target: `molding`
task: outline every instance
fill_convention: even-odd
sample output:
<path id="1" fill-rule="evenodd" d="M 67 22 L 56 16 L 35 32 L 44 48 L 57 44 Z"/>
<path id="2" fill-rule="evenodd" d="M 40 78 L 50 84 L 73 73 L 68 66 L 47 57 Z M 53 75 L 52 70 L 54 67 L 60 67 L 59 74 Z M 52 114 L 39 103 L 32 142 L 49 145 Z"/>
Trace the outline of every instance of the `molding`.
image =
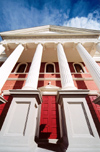
<path id="1" fill-rule="evenodd" d="M 59 43 L 64 43 L 62 44 L 69 42 L 76 43 L 74 44 L 81 42 L 79 43 L 84 43 L 82 44 L 87 43 L 91 43 L 89 42 L 94 43 L 95 43 L 95 44 L 100 42 L 100 40 L 95 38 L 96 39 L 91 38 L 93 39 L 86 39 L 88 38 L 83 39 L 79 40 L 81 39 L 51 39 L 53 40 L 49 39 L 51 40 L 43 39 L 38 39 L 40 40 L 36 39 L 35 40 L 33 39 L 24 39 L 26 38 L 22 39 L 18 38 L 20 39 L 10 39 L 4 40 L 0 43 L 3 44 L 5 46 L 10 43 L 13 43 L 17 44 L 21 43 L 25 45 L 25 44 L 30 43 L 37 44 L 41 42 L 43 44 L 48 43 L 52 43 L 52 42 L 56 44 Z"/>
<path id="2" fill-rule="evenodd" d="M 100 105 L 100 96 L 98 97 L 93 101 L 92 102 L 96 104 Z"/>
<path id="3" fill-rule="evenodd" d="M 50 82 L 48 85 L 41 87 L 38 88 L 38 90 L 40 90 L 43 96 L 44 95 L 57 95 L 57 91 L 61 89 L 61 88 L 53 85 L 52 86 Z"/>
<path id="4" fill-rule="evenodd" d="M 96 38 L 96 40 L 99 36 L 100 35 L 90 34 L 91 35 L 87 34 L 88 35 L 84 34 L 85 35 L 77 34 L 79 35 L 75 34 L 77 35 L 73 34 L 48 34 L 50 35 L 46 34 L 40 35 L 39 34 L 37 35 L 33 34 L 35 35 L 30 36 L 32 35 L 23 35 L 19 36 L 18 34 L 18 36 L 8 35 L 2 36 L 3 40 L 13 39 L 17 40 L 15 39 L 45 39 L 43 38 L 48 39 L 62 39 L 62 38 L 66 39 L 70 39 L 75 38 L 73 39 L 78 39 L 81 38 L 79 39 L 86 38 L 92 38 L 90 39 Z"/>
<path id="5" fill-rule="evenodd" d="M 32 97 L 36 98 L 36 99 L 39 105 L 40 104 L 42 103 L 42 99 L 41 94 L 39 90 L 24 90 L 18 89 L 20 90 L 9 90 L 9 93 L 14 97 L 19 97 L 17 96 L 21 97 L 25 97 L 32 98 Z"/>
<path id="6" fill-rule="evenodd" d="M 39 78 L 38 81 L 50 80 L 51 81 L 60 81 L 62 79 L 60 78 Z M 92 76 L 91 78 L 73 78 L 74 81 L 93 81 L 93 80 Z M 9 78 L 6 80 L 11 81 L 16 81 L 14 80 L 19 81 L 25 81 L 27 79 L 25 78 Z"/>
<path id="7" fill-rule="evenodd" d="M 3 103 L 9 102 L 3 98 L 4 97 L 0 95 L 0 104 Z"/>
<path id="8" fill-rule="evenodd" d="M 84 89 L 80 89 L 78 90 L 62 90 L 58 91 L 57 96 L 57 103 L 60 104 L 62 103 L 62 97 L 65 97 L 63 98 L 68 97 L 76 97 L 74 96 L 79 97 L 85 97 L 87 94 L 88 96 L 89 90 L 84 90 L 86 89 L 82 90 Z"/>
<path id="9" fill-rule="evenodd" d="M 57 91 L 62 89 L 58 87 L 57 88 L 59 89 L 54 89 L 56 90 L 52 89 L 50 90 L 46 88 L 47 89 L 42 90 L 39 88 L 44 88 L 42 87 L 38 88 L 39 91 L 42 91 L 42 95 L 57 95 Z M 89 90 L 88 96 L 89 95 L 95 95 L 99 96 L 100 92 L 96 90 Z M 3 90 L 3 95 L 10 95 L 10 91 L 8 90 Z M 43 86 L 45 87 L 47 86 Z M 56 87 L 56 86 L 55 85 L 55 87 Z"/>
<path id="10" fill-rule="evenodd" d="M 57 72 L 53 73 L 50 73 L 42 72 L 38 74 L 56 74 L 54 75 L 59 74 L 59 75 L 61 74 Z M 10 74 L 22 74 L 24 73 L 19 73 L 13 72 Z M 80 74 L 80 73 L 73 72 L 70 74 Z M 90 74 L 89 75 L 91 74 L 87 72 L 85 73 L 85 72 L 81 74 Z M 24 74 L 29 74 L 25 72 Z"/>
<path id="11" fill-rule="evenodd" d="M 93 34 L 97 34 L 100 35 L 100 30 L 95 30 L 82 28 L 70 27 L 62 26 L 48 25 L 44 25 L 46 26 L 41 26 L 29 28 L 17 30 L 9 31 L 5 32 L 1 32 L 0 35 L 3 36 L 1 35 L 11 34 L 9 35 L 13 34 L 17 35 L 15 34 L 31 34 L 33 31 L 33 33 L 42 32 L 48 31 L 59 32 L 66 32 L 73 33 L 71 32 L 76 33 L 76 32 L 79 33 L 81 32 L 81 34 L 84 33 L 91 34 L 89 33 Z"/>
<path id="12" fill-rule="evenodd" d="M 95 95 L 99 96 L 100 93 L 98 89 L 98 91 L 96 90 L 89 90 L 88 96 L 89 95 Z"/>

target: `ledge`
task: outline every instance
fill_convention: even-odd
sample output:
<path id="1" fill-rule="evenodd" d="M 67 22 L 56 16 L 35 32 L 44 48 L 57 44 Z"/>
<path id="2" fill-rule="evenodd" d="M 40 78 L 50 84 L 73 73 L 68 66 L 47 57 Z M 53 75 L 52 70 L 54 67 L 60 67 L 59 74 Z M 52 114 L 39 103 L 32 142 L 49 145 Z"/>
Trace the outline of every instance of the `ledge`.
<path id="1" fill-rule="evenodd" d="M 6 103 L 8 101 L 6 100 L 0 95 L 0 105 L 2 103 Z"/>

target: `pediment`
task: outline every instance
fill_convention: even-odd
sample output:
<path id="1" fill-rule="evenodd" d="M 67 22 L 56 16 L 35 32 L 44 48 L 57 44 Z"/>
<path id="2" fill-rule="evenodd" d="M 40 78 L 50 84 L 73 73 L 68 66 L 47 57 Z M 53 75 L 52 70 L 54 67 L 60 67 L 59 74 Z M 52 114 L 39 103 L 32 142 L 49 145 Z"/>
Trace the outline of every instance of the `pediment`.
<path id="1" fill-rule="evenodd" d="M 41 35 L 100 35 L 100 31 L 96 30 L 83 29 L 70 27 L 61 26 L 47 25 L 45 26 L 43 26 L 30 28 L 18 30 L 5 32 L 1 32 L 0 35 L 3 36 L 33 36 L 38 35 L 36 36 Z"/>
<path id="2" fill-rule="evenodd" d="M 55 92 L 61 89 L 62 88 L 49 84 L 48 85 L 38 88 L 41 92 L 49 91 L 50 92 Z"/>

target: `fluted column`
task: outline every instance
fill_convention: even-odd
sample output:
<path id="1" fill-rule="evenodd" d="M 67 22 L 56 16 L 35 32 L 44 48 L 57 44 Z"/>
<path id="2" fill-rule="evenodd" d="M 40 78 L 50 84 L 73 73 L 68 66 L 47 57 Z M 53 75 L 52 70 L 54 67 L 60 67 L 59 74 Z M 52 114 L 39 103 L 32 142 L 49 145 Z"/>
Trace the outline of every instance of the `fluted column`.
<path id="1" fill-rule="evenodd" d="M 12 53 L 3 64 L 0 69 L 0 90 L 1 90 L 8 77 L 12 70 L 19 58 L 21 54 L 24 49 L 24 48 L 20 43 Z"/>
<path id="2" fill-rule="evenodd" d="M 30 69 L 28 75 L 28 77 L 27 77 L 25 85 L 22 89 L 33 90 L 37 89 L 38 80 L 40 68 L 41 61 L 43 49 L 43 46 L 41 44 L 37 44 L 39 45 L 37 46 L 35 54 L 32 61 Z"/>
<path id="3" fill-rule="evenodd" d="M 97 43 L 96 48 L 96 49 L 100 54 L 100 43 Z"/>
<path id="4" fill-rule="evenodd" d="M 2 54 L 2 53 L 5 49 L 6 48 L 1 45 L 0 46 L 0 54 Z"/>
<path id="5" fill-rule="evenodd" d="M 100 68 L 93 58 L 91 56 L 87 51 L 81 44 L 82 43 L 78 43 L 77 46 L 76 46 L 79 53 L 86 66 L 87 66 L 88 70 L 93 78 L 96 84 L 100 91 Z"/>
<path id="6" fill-rule="evenodd" d="M 57 52 L 59 65 L 61 78 L 62 89 L 73 90 L 71 89 L 76 89 L 76 86 L 75 88 L 74 84 L 71 74 L 68 63 L 66 56 L 64 52 L 63 46 L 59 43 L 57 46 Z"/>

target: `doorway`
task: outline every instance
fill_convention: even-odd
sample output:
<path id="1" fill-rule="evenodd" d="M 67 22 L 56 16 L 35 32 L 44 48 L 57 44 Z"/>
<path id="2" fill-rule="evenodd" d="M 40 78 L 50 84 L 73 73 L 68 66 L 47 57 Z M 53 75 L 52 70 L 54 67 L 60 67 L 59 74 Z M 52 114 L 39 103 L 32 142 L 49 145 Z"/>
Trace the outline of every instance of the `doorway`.
<path id="1" fill-rule="evenodd" d="M 44 95 L 42 99 L 43 99 L 43 101 L 41 107 L 41 113 L 40 124 L 39 139 L 58 139 L 60 138 L 60 134 L 59 121 L 58 106 L 58 104 L 56 102 L 56 96 L 53 96 L 49 95 L 51 96 Z"/>

